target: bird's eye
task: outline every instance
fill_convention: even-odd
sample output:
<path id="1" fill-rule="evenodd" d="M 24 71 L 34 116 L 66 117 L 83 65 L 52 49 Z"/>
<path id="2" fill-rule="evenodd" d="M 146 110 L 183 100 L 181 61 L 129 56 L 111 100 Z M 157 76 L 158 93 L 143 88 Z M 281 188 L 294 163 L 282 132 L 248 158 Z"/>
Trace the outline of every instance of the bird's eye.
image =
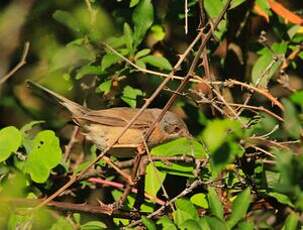
<path id="1" fill-rule="evenodd" d="M 180 132 L 181 128 L 177 126 L 176 125 L 173 129 L 173 133 L 176 133 Z"/>

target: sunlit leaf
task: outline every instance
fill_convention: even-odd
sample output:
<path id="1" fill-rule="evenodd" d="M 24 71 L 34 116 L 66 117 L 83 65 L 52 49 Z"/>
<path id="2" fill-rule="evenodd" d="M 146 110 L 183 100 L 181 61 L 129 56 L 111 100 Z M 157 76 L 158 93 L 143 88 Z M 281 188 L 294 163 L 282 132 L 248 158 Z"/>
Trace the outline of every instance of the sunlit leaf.
<path id="1" fill-rule="evenodd" d="M 159 68 L 159 69 L 170 70 L 172 69 L 172 67 L 168 60 L 164 57 L 160 56 L 149 55 L 139 59 L 143 62 L 152 66 Z"/>
<path id="2" fill-rule="evenodd" d="M 134 25 L 134 37 L 133 35 L 134 41 L 134 47 L 136 47 L 141 43 L 143 39 L 145 34 L 152 24 L 154 19 L 154 11 L 153 6 L 151 0 L 141 0 L 139 4 L 136 7 L 133 14 L 132 18 Z"/>
<path id="3" fill-rule="evenodd" d="M 13 153 L 17 151 L 17 150 L 20 146 L 22 142 L 22 135 L 20 131 L 16 128 L 12 126 L 10 126 L 0 130 L 0 162 L 4 161 Z"/>
<path id="4" fill-rule="evenodd" d="M 103 71 L 102 70 L 100 66 L 86 65 L 82 66 L 78 71 L 77 69 L 77 73 L 75 77 L 78 80 L 87 75 L 97 75 L 102 74 Z"/>
<path id="5" fill-rule="evenodd" d="M 147 168 L 146 166 L 145 183 L 145 191 L 149 194 L 154 197 L 156 197 L 157 193 L 161 187 L 161 186 L 163 183 L 166 176 L 166 174 L 160 171 L 155 167 L 151 164 L 148 164 Z"/>
<path id="6" fill-rule="evenodd" d="M 123 91 L 123 95 L 122 95 L 121 99 L 133 108 L 135 108 L 137 103 L 137 97 L 139 96 L 143 96 L 144 94 L 141 90 L 133 88 L 130 86 L 126 86 Z"/>
<path id="7" fill-rule="evenodd" d="M 205 209 L 208 209 L 209 208 L 207 198 L 206 200 L 206 195 L 203 193 L 197 193 L 193 195 L 190 199 L 190 200 L 192 203 Z"/>
<path id="8" fill-rule="evenodd" d="M 135 59 L 138 59 L 149 54 L 151 51 L 150 49 L 143 49 L 139 51 L 138 51 L 135 56 Z"/>
<path id="9" fill-rule="evenodd" d="M 109 80 L 107 81 L 106 81 L 102 83 L 98 86 L 96 91 L 99 92 L 103 92 L 101 93 L 108 94 L 110 92 L 112 84 L 112 82 L 113 81 Z"/>
<path id="10" fill-rule="evenodd" d="M 54 132 L 49 130 L 45 130 L 38 133 L 34 139 L 31 152 L 28 154 L 28 158 L 26 162 L 26 172 L 30 174 L 32 180 L 38 183 L 42 183 L 46 181 L 49 175 L 51 169 L 58 165 L 61 161 L 62 153 L 59 142 L 59 139 L 56 137 Z"/>
<path id="11" fill-rule="evenodd" d="M 100 229 L 107 229 L 107 227 L 103 222 L 97 221 L 90 221 L 88 222 L 84 223 L 86 224 L 81 225 L 80 230 L 90 230 L 97 229 L 95 230 Z"/>
<path id="12" fill-rule="evenodd" d="M 101 62 L 101 70 L 104 71 L 108 68 L 117 63 L 121 60 L 121 58 L 115 54 L 113 53 L 108 53 L 104 55 Z"/>
<path id="13" fill-rule="evenodd" d="M 159 145 L 151 149 L 151 155 L 158 156 L 168 156 L 185 155 L 202 158 L 200 157 L 206 156 L 206 153 L 202 145 L 198 142 L 193 139 L 189 139 L 184 137 L 185 138 L 179 138 L 175 140 Z"/>

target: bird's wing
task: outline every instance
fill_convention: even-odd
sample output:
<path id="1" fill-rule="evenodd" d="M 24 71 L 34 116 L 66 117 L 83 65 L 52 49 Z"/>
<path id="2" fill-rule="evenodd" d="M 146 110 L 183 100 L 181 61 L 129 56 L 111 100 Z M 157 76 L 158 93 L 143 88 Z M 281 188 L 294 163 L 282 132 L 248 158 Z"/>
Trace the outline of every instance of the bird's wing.
<path id="1" fill-rule="evenodd" d="M 81 117 L 81 119 L 88 121 L 105 125 L 120 127 L 126 126 L 129 121 L 135 116 L 139 109 L 135 109 L 123 107 L 121 108 L 114 108 L 103 110 L 96 110 L 87 112 L 86 114 Z M 145 111 L 136 120 L 131 127 L 132 128 L 146 128 L 150 126 L 153 122 L 155 119 L 154 114 L 150 109 Z M 156 109 L 152 109 L 154 111 L 159 111 Z"/>

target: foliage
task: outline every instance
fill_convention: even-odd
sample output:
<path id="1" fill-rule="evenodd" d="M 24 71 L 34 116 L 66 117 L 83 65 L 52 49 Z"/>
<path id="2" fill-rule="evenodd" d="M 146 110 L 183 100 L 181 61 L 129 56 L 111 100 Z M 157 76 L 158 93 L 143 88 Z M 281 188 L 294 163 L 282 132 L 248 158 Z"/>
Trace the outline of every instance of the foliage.
<path id="1" fill-rule="evenodd" d="M 301 11 L 297 9 L 299 3 L 286 1 L 260 0 L 253 1 L 231 0 L 225 14 L 216 27 L 216 21 L 229 0 L 154 1 L 150 0 L 71 1 L 46 1 L 11 1 L 0 3 L 0 33 L 4 36 L 0 43 L 1 50 L 0 59 L 1 116 L 0 143 L 0 229 L 96 229 L 141 227 L 147 229 L 293 229 L 302 228 L 303 192 L 303 160 L 302 156 L 303 94 L 302 66 L 303 58 L 303 21 Z M 178 96 L 170 109 L 186 121 L 192 138 L 182 137 L 146 149 L 144 141 L 138 149 L 137 157 L 110 156 L 99 159 L 100 151 L 74 126 L 67 124 L 65 115 L 49 102 L 30 92 L 23 82 L 29 78 L 39 82 L 55 91 L 91 108 L 127 107 L 140 108 L 151 100 L 156 89 L 162 92 L 152 102 L 151 107 L 163 108 L 171 97 Z M 26 40 L 31 41 L 30 51 L 17 69 L 9 70 L 22 54 L 17 48 Z M 58 194 L 40 208 L 33 208 L 59 190 Z M 202 41 L 206 41 L 206 47 L 200 56 L 196 55 Z M 186 81 L 184 76 L 190 77 L 185 87 L 180 90 L 180 81 Z M 161 83 L 168 76 L 172 77 L 163 89 Z M 196 44 L 192 43 L 199 32 Z M 142 147 L 146 153 L 140 155 Z M 113 202 L 117 205 L 105 205 Z"/>

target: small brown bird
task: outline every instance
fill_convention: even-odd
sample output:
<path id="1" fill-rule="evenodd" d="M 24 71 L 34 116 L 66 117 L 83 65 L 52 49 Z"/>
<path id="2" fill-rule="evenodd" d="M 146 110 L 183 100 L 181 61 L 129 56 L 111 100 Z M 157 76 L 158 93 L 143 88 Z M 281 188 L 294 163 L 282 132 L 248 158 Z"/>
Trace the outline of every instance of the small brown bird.
<path id="1" fill-rule="evenodd" d="M 37 90 L 48 96 L 55 98 L 61 105 L 68 109 L 71 113 L 72 120 L 81 128 L 81 132 L 90 140 L 95 143 L 98 149 L 102 150 L 108 147 L 121 133 L 121 132 L 130 120 L 135 116 L 138 111 L 138 109 L 123 107 L 100 110 L 92 110 L 74 102 L 38 84 L 28 80 L 28 84 L 32 89 Z M 143 141 L 144 135 L 150 126 L 160 114 L 162 110 L 160 109 L 146 109 L 122 136 L 117 143 L 109 153 L 118 157 L 129 157 L 135 154 L 135 148 L 139 146 Z M 191 136 L 185 123 L 172 112 L 168 111 L 154 129 L 147 142 L 149 147 L 181 137 L 191 137 Z"/>

